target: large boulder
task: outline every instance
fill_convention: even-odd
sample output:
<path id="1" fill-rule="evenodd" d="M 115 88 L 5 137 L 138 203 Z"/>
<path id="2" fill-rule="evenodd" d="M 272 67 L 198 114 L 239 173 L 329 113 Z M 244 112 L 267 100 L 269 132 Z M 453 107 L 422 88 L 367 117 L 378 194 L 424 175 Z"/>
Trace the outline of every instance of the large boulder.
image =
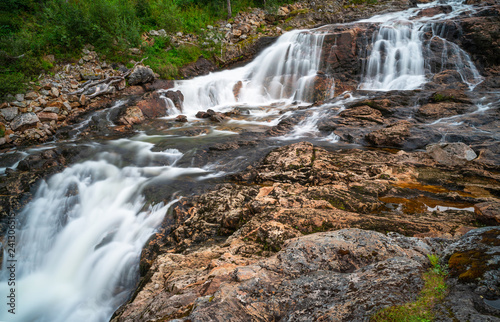
<path id="1" fill-rule="evenodd" d="M 136 85 L 143 84 L 151 82 L 155 79 L 154 73 L 152 69 L 148 67 L 137 65 L 133 70 L 129 76 L 128 81 L 130 85 Z"/>

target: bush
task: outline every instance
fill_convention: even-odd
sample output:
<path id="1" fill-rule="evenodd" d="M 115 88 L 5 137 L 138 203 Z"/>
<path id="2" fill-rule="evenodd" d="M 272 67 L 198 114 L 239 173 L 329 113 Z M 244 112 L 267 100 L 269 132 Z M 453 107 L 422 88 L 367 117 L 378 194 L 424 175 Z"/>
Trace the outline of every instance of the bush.
<path id="1" fill-rule="evenodd" d="M 24 91 L 25 87 L 25 83 L 27 80 L 24 74 L 19 72 L 14 72 L 12 73 L 0 73 L 0 97 L 4 96 L 11 93 L 13 94 L 18 93 Z"/>

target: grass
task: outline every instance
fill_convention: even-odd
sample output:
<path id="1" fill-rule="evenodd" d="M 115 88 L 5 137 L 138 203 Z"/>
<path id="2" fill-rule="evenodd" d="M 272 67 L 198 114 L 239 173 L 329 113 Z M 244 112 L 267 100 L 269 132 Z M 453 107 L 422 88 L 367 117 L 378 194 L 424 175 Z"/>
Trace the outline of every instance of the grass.
<path id="1" fill-rule="evenodd" d="M 47 73 L 53 66 L 43 60 L 43 56 L 53 54 L 59 62 L 76 62 L 80 57 L 84 44 L 92 44 L 98 53 L 106 55 L 108 61 L 127 63 L 132 57 L 128 55 L 128 48 L 142 46 L 141 34 L 151 30 L 165 29 L 169 34 L 181 31 L 185 34 L 190 33 L 202 36 L 201 29 L 210 24 L 215 26 L 217 21 L 227 17 L 226 1 L 214 0 L 49 0 L 43 1 L 31 0 L 1 0 L 0 5 L 0 100 L 9 93 L 13 94 L 25 91 L 25 83 L 38 77 L 39 73 Z M 163 77 L 170 78 L 175 77 L 180 66 L 195 60 L 202 54 L 201 50 L 183 46 L 165 52 L 164 47 L 155 45 L 151 48 L 144 48 L 149 58 L 148 64 Z M 291 2 L 290 0 L 231 0 L 233 16 L 252 7 L 265 7 L 273 10 L 279 5 Z M 212 56 L 205 52 L 205 56 Z"/>
<path id="2" fill-rule="evenodd" d="M 434 309 L 435 305 L 443 301 L 446 296 L 448 291 L 445 279 L 448 273 L 447 268 L 440 265 L 439 258 L 435 255 L 428 255 L 432 267 L 427 272 L 423 274 L 424 286 L 416 301 L 401 305 L 388 307 L 381 310 L 371 317 L 370 321 L 375 322 L 391 321 L 412 322 L 420 322 L 433 321 L 435 317 Z"/>

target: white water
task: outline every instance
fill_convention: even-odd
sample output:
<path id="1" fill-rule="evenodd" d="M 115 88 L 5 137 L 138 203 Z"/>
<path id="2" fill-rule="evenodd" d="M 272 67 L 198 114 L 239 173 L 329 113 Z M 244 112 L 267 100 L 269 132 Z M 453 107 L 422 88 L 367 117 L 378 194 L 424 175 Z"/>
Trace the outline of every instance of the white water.
<path id="1" fill-rule="evenodd" d="M 52 177 L 41 185 L 34 198 L 18 217 L 16 240 L 16 315 L 11 315 L 4 307 L 0 312 L 0 321 L 48 321 L 53 322 L 108 321 L 115 309 L 126 300 L 135 284 L 138 274 L 138 262 L 143 245 L 161 222 L 167 210 L 175 200 L 165 205 L 161 203 L 146 207 L 142 191 L 149 183 L 158 180 L 171 180 L 184 175 L 207 175 L 208 171 L 198 168 L 177 168 L 173 165 L 183 156 L 179 151 L 171 149 L 160 152 L 151 152 L 153 144 L 122 139 L 111 143 L 135 156 L 134 161 L 142 166 L 119 167 L 123 160 L 118 153 L 102 152 L 95 160 L 77 164 Z M 9 263 L 4 259 L 2 281 L 0 285 L 0 296 L 5 300 L 9 290 L 5 268 Z M 166 166 L 154 166 L 155 162 L 169 164 Z"/>
<path id="2" fill-rule="evenodd" d="M 269 104 L 281 100 L 290 101 L 307 101 L 307 97 L 311 89 L 320 64 L 320 57 L 324 36 L 320 31 L 298 30 L 289 32 L 279 38 L 276 43 L 266 49 L 248 65 L 240 68 L 215 73 L 185 81 L 179 81 L 174 89 L 182 92 L 185 97 L 182 114 L 190 116 L 201 110 L 205 111 L 209 108 L 219 111 L 224 111 L 224 108 L 240 105 L 256 105 Z M 232 89 L 240 82 L 241 88 L 237 100 Z"/>
<path id="3" fill-rule="evenodd" d="M 419 88 L 433 75 L 426 71 L 427 56 L 425 58 L 423 45 L 425 32 L 430 29 L 433 34 L 433 38 L 437 37 L 443 41 L 444 47 L 442 58 L 443 65 L 450 64 L 459 72 L 463 82 L 468 85 L 471 90 L 481 82 L 482 78 L 471 60 L 469 55 L 455 44 L 444 39 L 435 26 L 437 22 L 455 17 L 466 10 L 473 10 L 472 6 L 464 5 L 462 1 L 451 0 L 446 3 L 452 7 L 452 11 L 448 14 L 440 13 L 431 17 L 417 17 L 418 12 L 422 9 L 437 5 L 438 1 L 402 12 L 376 16 L 362 21 L 381 23 L 379 30 L 374 34 L 368 60 L 364 69 L 362 81 L 359 85 L 359 89 L 384 91 L 395 90 L 411 90 Z"/>

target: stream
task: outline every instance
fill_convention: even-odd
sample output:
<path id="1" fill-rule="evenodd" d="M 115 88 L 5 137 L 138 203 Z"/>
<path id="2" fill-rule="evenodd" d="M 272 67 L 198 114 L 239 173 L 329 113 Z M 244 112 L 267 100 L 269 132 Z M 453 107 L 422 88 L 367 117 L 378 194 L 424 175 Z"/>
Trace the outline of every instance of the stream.
<path id="1" fill-rule="evenodd" d="M 324 74 L 329 81 L 325 103 L 313 106 L 308 101 L 321 65 L 321 52 L 328 26 L 310 30 L 298 30 L 287 32 L 246 66 L 175 83 L 173 90 L 180 90 L 185 98 L 181 112 L 169 101 L 169 115 L 150 124 L 138 125 L 133 135 L 121 138 L 102 138 L 90 141 L 81 134 L 93 117 L 102 119 L 110 126 L 114 126 L 110 116 L 114 107 L 90 115 L 87 121 L 74 126 L 69 138 L 37 147 L 9 150 L 0 160 L 0 176 L 16 170 L 19 162 L 34 153 L 64 145 L 87 150 L 88 157 L 47 178 L 38 186 L 33 198 L 15 218 L 15 262 L 11 262 L 5 246 L 1 274 L 0 295 L 3 300 L 0 321 L 47 322 L 109 321 L 115 310 L 129 299 L 138 281 L 140 256 L 142 248 L 174 204 L 185 196 L 202 191 L 227 180 L 227 175 L 241 171 L 261 158 L 273 148 L 299 141 L 306 140 L 330 150 L 345 148 L 364 148 L 357 142 L 348 142 L 335 132 L 321 129 L 321 122 L 340 113 L 352 104 L 389 91 L 409 91 L 422 88 L 431 77 L 423 39 L 424 32 L 431 31 L 436 39 L 443 42 L 442 65 L 459 72 L 476 107 L 474 111 L 427 122 L 422 126 L 441 134 L 440 142 L 466 131 L 498 140 L 498 132 L 469 120 L 488 118 L 487 112 L 499 105 L 500 94 L 473 91 L 484 80 L 468 54 L 455 44 L 445 39 L 436 23 L 475 9 L 459 1 L 446 1 L 452 8 L 451 12 L 429 17 L 417 15 L 421 10 L 435 6 L 438 2 L 422 5 L 403 12 L 381 15 L 360 21 L 359 24 L 375 24 L 379 30 L 373 34 L 357 91 L 343 93 L 334 98 L 333 76 Z M 215 123 L 195 117 L 196 113 L 208 109 L 222 113 L 237 110 L 237 115 L 221 123 Z M 9 314 L 4 301 L 12 291 L 8 283 L 11 263 L 15 263 L 16 315 Z M 227 150 L 201 157 L 199 153 L 211 146 L 229 144 L 241 140 L 251 142 L 235 151 Z M 285 120 L 298 117 L 289 131 L 270 136 L 265 133 Z M 188 122 L 180 124 L 174 118 L 181 114 L 187 116 Z M 127 101 L 116 101 L 114 108 L 120 108 Z M 239 95 L 234 94 L 234 85 L 240 83 Z M 406 117 L 411 120 L 415 115 L 410 111 Z M 154 126 L 162 123 L 169 126 L 163 127 Z"/>

